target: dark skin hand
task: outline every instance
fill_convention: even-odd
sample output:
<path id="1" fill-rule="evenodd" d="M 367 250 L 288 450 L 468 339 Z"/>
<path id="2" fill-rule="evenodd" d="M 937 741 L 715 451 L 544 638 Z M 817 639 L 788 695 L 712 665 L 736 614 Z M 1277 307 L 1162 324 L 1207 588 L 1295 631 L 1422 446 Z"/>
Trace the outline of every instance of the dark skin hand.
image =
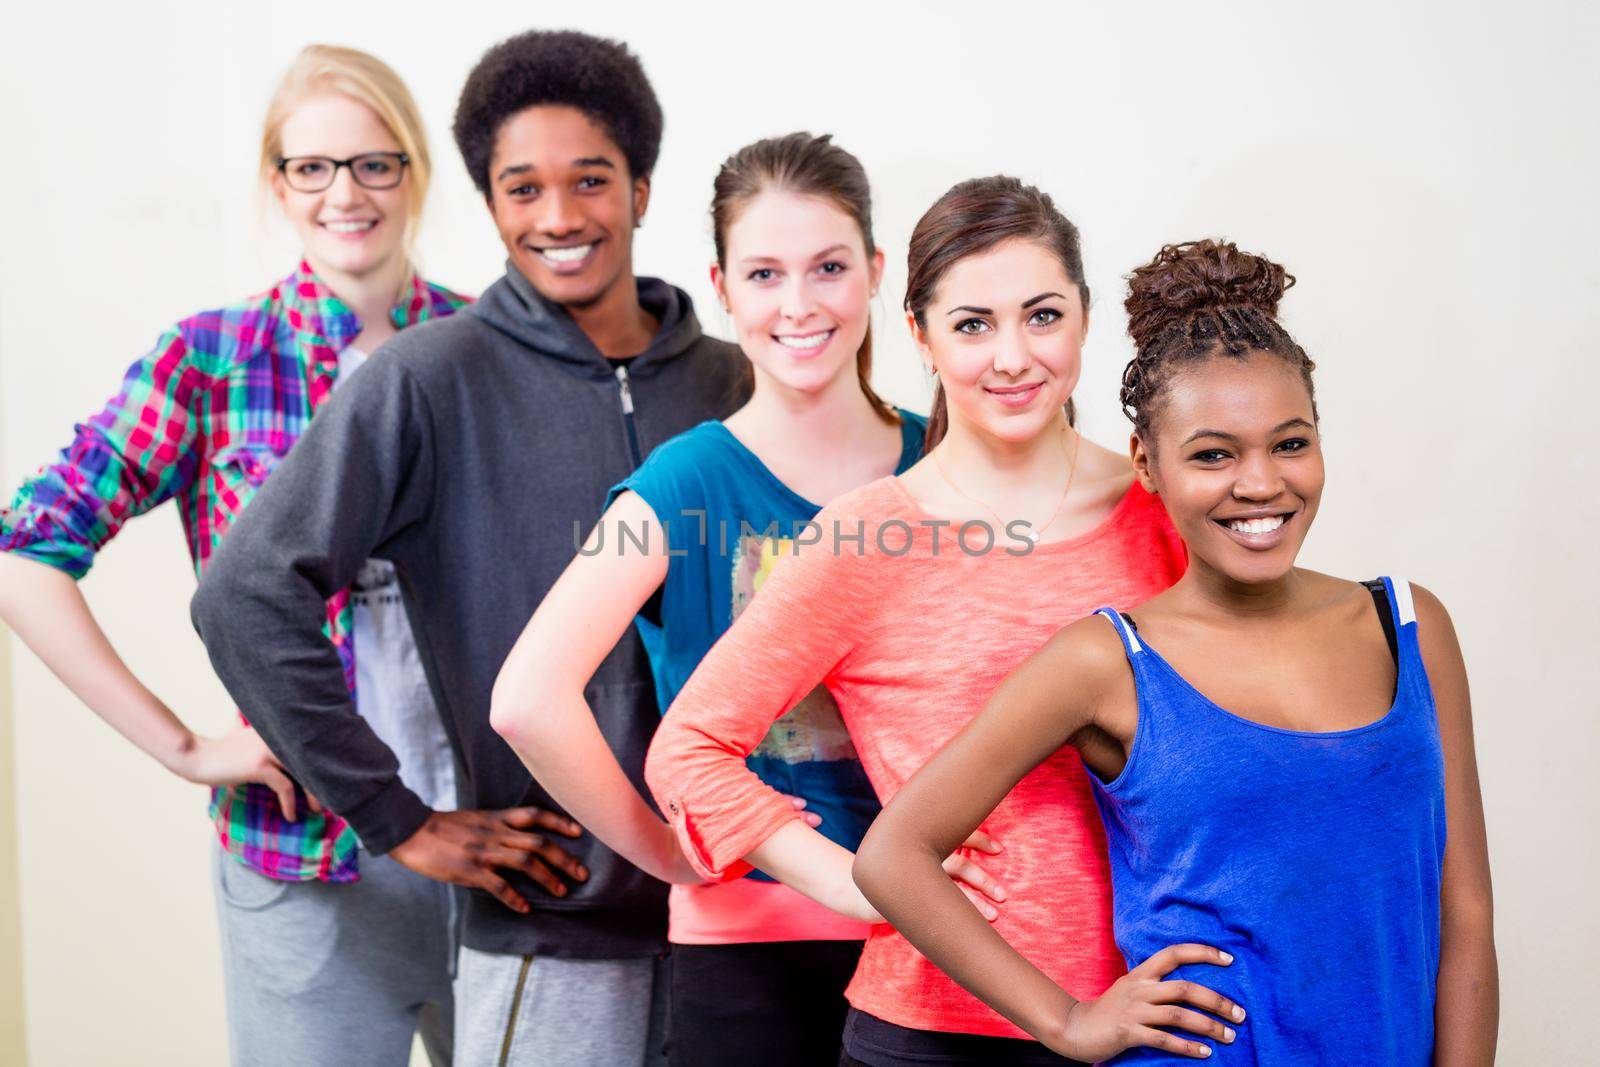
<path id="1" fill-rule="evenodd" d="M 435 811 L 414 835 L 390 851 L 389 855 L 408 869 L 436 880 L 486 890 L 512 910 L 526 915 L 531 906 L 498 872 L 515 871 L 527 876 L 555 897 L 564 897 L 569 891 L 560 874 L 578 883 L 587 879 L 588 871 L 570 854 L 547 836 L 552 833 L 575 839 L 583 829 L 573 820 L 538 807 L 529 806 L 499 810 Z"/>

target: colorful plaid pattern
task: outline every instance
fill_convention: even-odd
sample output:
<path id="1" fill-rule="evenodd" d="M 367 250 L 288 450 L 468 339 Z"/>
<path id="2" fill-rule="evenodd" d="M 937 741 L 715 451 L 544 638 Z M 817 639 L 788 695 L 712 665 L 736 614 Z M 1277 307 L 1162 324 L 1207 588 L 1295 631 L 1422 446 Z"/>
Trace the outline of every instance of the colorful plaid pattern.
<path id="1" fill-rule="evenodd" d="M 198 576 L 233 520 L 304 431 L 313 413 L 332 393 L 340 352 L 362 330 L 358 320 L 302 261 L 297 271 L 265 293 L 233 306 L 197 314 L 163 333 L 152 352 L 129 369 L 119 393 L 100 412 L 75 428 L 75 437 L 58 458 L 22 485 L 8 508 L 0 508 L 0 549 L 33 558 L 80 578 L 126 521 L 174 498 Z M 355 833 L 332 814 L 287 821 L 270 789 L 258 785 L 213 789 L 210 809 L 221 841 L 228 851 L 262 874 L 285 880 L 355 881 L 357 876 Z M 413 276 L 391 318 L 399 329 L 453 312 L 468 300 Z M 342 592 L 328 604 L 328 630 L 353 689 L 355 674 L 348 595 Z"/>

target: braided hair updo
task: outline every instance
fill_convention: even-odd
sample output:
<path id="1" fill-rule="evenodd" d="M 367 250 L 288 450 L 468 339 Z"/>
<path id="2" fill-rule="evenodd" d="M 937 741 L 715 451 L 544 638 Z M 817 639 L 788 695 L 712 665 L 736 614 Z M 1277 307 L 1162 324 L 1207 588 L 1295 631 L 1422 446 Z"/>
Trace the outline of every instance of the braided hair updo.
<path id="1" fill-rule="evenodd" d="M 1233 243 L 1205 240 L 1166 245 L 1151 262 L 1131 272 L 1125 306 L 1137 352 L 1124 371 L 1120 396 L 1123 409 L 1147 444 L 1152 443 L 1151 429 L 1165 391 L 1181 370 L 1213 357 L 1247 358 L 1251 352 L 1271 353 L 1287 362 L 1300 373 L 1316 414 L 1312 360 L 1276 319 L 1279 300 L 1295 280 L 1280 264 L 1241 250 Z"/>

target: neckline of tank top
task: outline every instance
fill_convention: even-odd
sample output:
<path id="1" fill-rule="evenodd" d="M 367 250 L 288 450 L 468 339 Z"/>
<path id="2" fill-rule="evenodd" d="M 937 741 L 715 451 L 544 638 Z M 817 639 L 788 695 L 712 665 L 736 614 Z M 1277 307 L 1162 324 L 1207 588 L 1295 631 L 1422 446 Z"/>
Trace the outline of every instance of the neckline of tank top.
<path id="1" fill-rule="evenodd" d="M 741 460 L 750 466 L 795 503 L 802 505 L 814 513 L 820 511 L 824 505 L 818 504 L 803 496 L 776 475 L 760 457 L 728 428 L 723 420 L 708 420 L 708 424 L 720 431 L 725 443 L 734 450 Z M 895 408 L 903 420 L 898 430 L 901 437 L 901 448 L 896 457 L 896 469 L 905 453 L 905 413 L 903 409 Z M 892 474 L 886 477 L 896 477 Z"/>
<path id="2" fill-rule="evenodd" d="M 1128 487 L 1105 517 L 1092 528 L 1072 537 L 1033 543 L 1031 551 L 1015 553 L 1016 557 L 1079 547 L 1098 539 L 1115 529 L 1140 495 L 1148 495 L 1134 477 Z M 954 537 L 960 528 L 951 520 L 938 518 L 923 508 L 904 486 L 900 476 L 893 475 L 881 480 L 910 511 L 916 520 L 946 524 L 943 536 Z M 1004 546 L 1009 535 L 1003 530 L 996 532 L 996 550 Z M 1003 551 L 978 554 L 969 558 L 980 558 L 991 555 L 1006 556 Z M 971 522 L 980 522 L 984 520 L 967 520 Z"/>
<path id="3" fill-rule="evenodd" d="M 1213 700 L 1191 682 L 1151 645 L 1142 633 L 1138 639 L 1143 652 L 1148 653 L 1156 664 L 1162 667 L 1202 704 L 1243 725 L 1271 733 L 1306 739 L 1333 739 L 1361 734 L 1381 728 L 1393 721 L 1403 702 L 1408 675 L 1406 663 L 1408 657 L 1403 653 L 1399 656 L 1394 699 L 1382 716 L 1363 725 L 1330 731 L 1300 730 L 1263 723 L 1228 709 Z"/>

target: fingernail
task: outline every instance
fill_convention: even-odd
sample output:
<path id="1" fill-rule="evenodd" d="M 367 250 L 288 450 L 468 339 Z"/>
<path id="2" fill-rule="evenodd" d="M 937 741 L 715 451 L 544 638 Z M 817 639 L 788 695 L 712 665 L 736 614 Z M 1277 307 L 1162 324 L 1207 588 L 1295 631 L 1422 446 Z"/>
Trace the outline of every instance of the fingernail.
<path id="1" fill-rule="evenodd" d="M 992 921 L 998 918 L 998 914 L 997 910 L 991 907 L 985 907 L 985 914 L 988 919 Z"/>
<path id="2" fill-rule="evenodd" d="M 1232 1016 L 1236 1022 L 1241 1022 L 1246 1018 L 1246 1011 L 1241 1007 L 1236 1005 L 1233 1009 Z"/>
<path id="3" fill-rule="evenodd" d="M 1235 1038 L 1235 1032 L 1230 1028 L 1225 1027 L 1223 1038 L 1225 1042 L 1233 1042 Z"/>
<path id="4" fill-rule="evenodd" d="M 821 822 L 821 817 L 814 814 L 807 814 L 805 820 L 810 826 L 815 827 L 819 826 Z"/>
<path id="5" fill-rule="evenodd" d="M 802 809 L 806 807 L 807 802 L 804 798 L 796 797 L 792 797 L 791 802 L 795 808 Z"/>
<path id="6" fill-rule="evenodd" d="M 995 897 L 1000 900 L 1005 900 L 1007 896 L 1006 890 L 1002 887 L 998 885 L 994 887 Z"/>
<path id="7" fill-rule="evenodd" d="M 1224 951 L 1220 952 L 1220 957 L 1223 964 L 1232 964 L 1234 957 L 1230 953 Z"/>
<path id="8" fill-rule="evenodd" d="M 1212 1054 L 1212 1049 L 1208 1046 L 1201 1045 L 1200 1048 L 1200 1056 L 1203 1058 L 1209 1058 Z"/>

